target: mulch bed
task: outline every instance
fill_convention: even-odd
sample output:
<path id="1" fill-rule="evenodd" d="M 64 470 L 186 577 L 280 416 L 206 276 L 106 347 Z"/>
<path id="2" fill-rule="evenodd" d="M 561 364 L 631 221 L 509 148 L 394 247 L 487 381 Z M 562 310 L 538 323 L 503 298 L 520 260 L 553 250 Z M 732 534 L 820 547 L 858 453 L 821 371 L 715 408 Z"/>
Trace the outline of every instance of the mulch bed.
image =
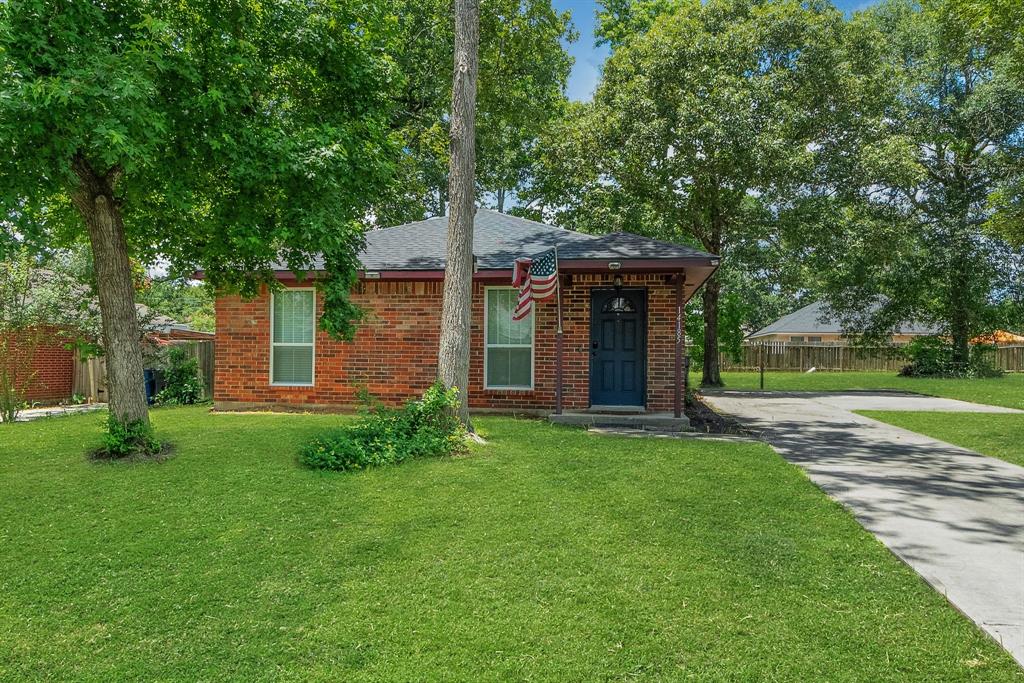
<path id="1" fill-rule="evenodd" d="M 691 427 L 694 432 L 712 434 L 726 434 L 748 436 L 752 435 L 751 431 L 746 429 L 736 420 L 718 413 L 705 403 L 699 394 L 694 393 L 689 396 L 685 406 L 685 414 L 690 420 Z"/>

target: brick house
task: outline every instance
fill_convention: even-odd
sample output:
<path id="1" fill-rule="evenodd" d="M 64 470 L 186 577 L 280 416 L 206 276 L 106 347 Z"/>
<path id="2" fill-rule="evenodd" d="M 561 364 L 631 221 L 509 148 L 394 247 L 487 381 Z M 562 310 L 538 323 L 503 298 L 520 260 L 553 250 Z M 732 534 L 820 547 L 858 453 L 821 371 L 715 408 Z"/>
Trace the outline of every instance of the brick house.
<path id="1" fill-rule="evenodd" d="M 686 247 L 622 233 L 594 237 L 482 209 L 475 217 L 470 386 L 470 407 L 479 411 L 546 413 L 602 407 L 657 411 L 679 410 L 683 345 L 683 305 L 718 267 L 718 257 Z M 448 218 L 439 217 L 390 228 L 370 231 L 353 300 L 367 312 L 352 342 L 335 341 L 317 328 L 323 301 L 309 281 L 299 282 L 289 270 L 277 271 L 283 289 L 248 300 L 233 295 L 217 297 L 215 404 L 220 409 L 324 409 L 353 407 L 361 387 L 388 404 L 397 404 L 421 394 L 435 380 Z M 556 297 L 535 303 L 532 313 L 519 323 L 510 318 L 517 296 L 511 282 L 515 258 L 540 254 L 557 246 L 564 334 L 559 354 Z M 562 396 L 555 391 L 561 374 Z"/>
<path id="2" fill-rule="evenodd" d="M 51 326 L 43 326 L 9 332 L 0 339 L 0 346 L 3 350 L 0 372 L 7 371 L 15 380 L 15 385 L 25 391 L 25 400 L 31 404 L 39 403 L 44 404 L 56 403 L 72 396 L 75 354 L 67 345 L 72 339 L 64 335 L 61 329 Z"/>
<path id="3" fill-rule="evenodd" d="M 82 391 L 81 387 L 76 386 L 76 366 L 81 363 L 73 344 L 84 334 L 65 326 L 49 324 L 10 332 L 0 338 L 3 351 L 0 355 L 0 371 L 6 371 L 16 378 L 15 385 L 24 391 L 26 403 L 46 405 L 56 404 L 71 398 L 75 391 Z M 144 335 L 144 348 L 147 352 L 170 343 L 188 341 L 212 341 L 214 334 L 193 330 L 189 326 L 153 312 L 142 304 L 136 304 Z M 102 386 L 106 381 L 101 377 L 99 381 L 99 394 L 103 394 Z M 86 332 L 86 338 L 92 337 Z"/>

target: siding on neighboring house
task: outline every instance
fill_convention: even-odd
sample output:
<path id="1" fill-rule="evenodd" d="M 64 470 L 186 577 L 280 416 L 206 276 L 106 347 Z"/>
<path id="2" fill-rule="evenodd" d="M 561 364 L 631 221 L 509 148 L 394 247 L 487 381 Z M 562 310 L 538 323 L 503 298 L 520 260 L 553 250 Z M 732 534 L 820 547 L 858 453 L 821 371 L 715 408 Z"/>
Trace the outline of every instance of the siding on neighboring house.
<path id="1" fill-rule="evenodd" d="M 749 343 L 780 343 L 809 344 L 814 343 L 848 345 L 849 339 L 840 334 L 830 333 L 808 333 L 789 332 L 783 333 L 766 334 L 748 338 Z M 893 334 L 890 341 L 894 344 L 905 344 L 923 335 L 915 334 Z"/>
<path id="2" fill-rule="evenodd" d="M 368 311 L 352 343 L 334 340 L 318 330 L 315 336 L 314 386 L 273 386 L 270 381 L 270 296 L 266 291 L 248 302 L 237 296 L 219 297 L 216 302 L 217 315 L 215 401 L 221 409 L 271 408 L 347 408 L 356 405 L 359 386 L 392 406 L 418 396 L 435 380 L 443 282 L 363 280 L 353 295 L 353 301 Z M 484 388 L 484 288 L 505 284 L 476 281 L 473 290 L 471 337 L 470 400 L 473 409 L 549 412 L 555 405 L 556 304 L 553 298 L 536 304 L 534 311 L 534 382 L 531 390 L 493 390 Z M 665 274 L 623 274 L 623 287 L 647 289 L 647 410 L 663 411 L 672 409 L 675 329 L 675 289 Z M 589 405 L 590 326 L 590 289 L 612 287 L 613 273 L 573 275 L 563 294 L 564 359 L 563 366 L 563 400 L 565 409 L 586 409 Z M 317 317 L 322 309 L 322 300 L 317 296 Z"/>

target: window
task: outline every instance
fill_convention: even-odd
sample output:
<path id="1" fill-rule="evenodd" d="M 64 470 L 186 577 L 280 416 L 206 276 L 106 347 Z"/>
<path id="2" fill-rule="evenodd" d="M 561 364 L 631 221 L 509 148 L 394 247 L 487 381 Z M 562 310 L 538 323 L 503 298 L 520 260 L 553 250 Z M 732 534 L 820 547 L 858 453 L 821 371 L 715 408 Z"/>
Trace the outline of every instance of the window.
<path id="1" fill-rule="evenodd" d="M 313 385 L 314 371 L 315 291 L 311 289 L 290 289 L 273 293 L 271 307 L 271 383 L 277 385 L 288 385 L 309 386 Z"/>
<path id="2" fill-rule="evenodd" d="M 519 294 L 512 288 L 486 288 L 485 293 L 485 389 L 533 389 L 533 311 L 521 321 L 513 321 L 511 316 Z"/>
<path id="3" fill-rule="evenodd" d="M 608 300 L 603 307 L 602 312 L 614 312 L 618 313 L 627 312 L 635 312 L 635 307 L 631 300 L 624 297 L 619 296 Z"/>
<path id="4" fill-rule="evenodd" d="M 822 341 L 822 337 L 820 336 L 810 336 L 807 338 L 809 343 L 821 343 Z"/>
<path id="5" fill-rule="evenodd" d="M 791 342 L 803 342 L 805 341 L 805 337 L 803 336 L 791 336 L 789 340 Z"/>

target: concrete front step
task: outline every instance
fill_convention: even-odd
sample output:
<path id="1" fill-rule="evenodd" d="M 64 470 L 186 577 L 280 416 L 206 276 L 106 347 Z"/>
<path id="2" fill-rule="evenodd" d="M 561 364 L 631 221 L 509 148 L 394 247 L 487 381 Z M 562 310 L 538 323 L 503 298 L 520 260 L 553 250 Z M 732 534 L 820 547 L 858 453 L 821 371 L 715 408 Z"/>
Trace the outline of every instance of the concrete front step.
<path id="1" fill-rule="evenodd" d="M 549 420 L 554 424 L 577 425 L 591 427 L 612 427 L 661 431 L 690 431 L 690 421 L 686 416 L 676 417 L 671 413 L 649 413 L 627 414 L 585 412 L 565 412 L 560 415 L 553 414 L 549 415 Z"/>

